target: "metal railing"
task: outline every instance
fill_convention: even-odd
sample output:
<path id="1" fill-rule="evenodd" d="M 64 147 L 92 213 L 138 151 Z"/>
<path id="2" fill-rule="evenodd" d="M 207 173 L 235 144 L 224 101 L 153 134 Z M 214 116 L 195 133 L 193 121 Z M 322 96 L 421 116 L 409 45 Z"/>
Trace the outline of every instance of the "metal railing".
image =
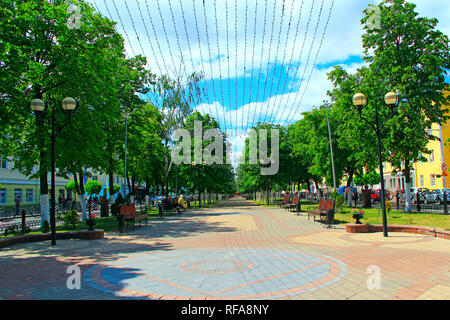
<path id="1" fill-rule="evenodd" d="M 443 196 L 441 202 L 431 201 L 423 194 L 415 194 L 411 202 L 411 213 L 423 213 L 447 215 L 449 214 L 449 209 L 450 201 L 447 201 L 447 196 Z M 288 202 L 292 202 L 294 197 L 298 197 L 301 201 L 305 201 L 318 204 L 321 198 L 329 199 L 331 197 L 331 193 L 314 194 L 308 194 L 304 192 L 273 192 L 269 194 L 269 205 L 276 205 L 279 200 L 283 200 L 286 195 L 290 198 Z M 398 210 L 406 211 L 406 206 L 403 194 L 394 192 L 386 194 L 385 199 L 391 203 L 393 209 Z M 254 200 L 260 202 L 267 203 L 267 192 L 256 192 L 243 194 L 241 195 L 248 200 Z M 362 195 L 359 192 L 356 198 L 352 197 L 352 207 L 363 207 Z M 375 208 L 381 208 L 381 202 L 379 197 L 371 198 L 369 199 L 370 207 Z M 346 195 L 344 193 L 344 205 L 347 205 Z"/>

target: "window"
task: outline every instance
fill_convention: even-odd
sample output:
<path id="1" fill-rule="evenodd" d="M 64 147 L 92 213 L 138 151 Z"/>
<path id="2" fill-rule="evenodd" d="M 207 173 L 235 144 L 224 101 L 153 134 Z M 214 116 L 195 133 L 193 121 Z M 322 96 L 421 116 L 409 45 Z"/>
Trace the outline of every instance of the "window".
<path id="1" fill-rule="evenodd" d="M 96 180 L 97 181 L 98 180 L 98 176 L 94 176 L 93 175 L 92 180 Z"/>
<path id="2" fill-rule="evenodd" d="M 421 153 L 423 152 L 419 152 L 419 158 L 421 158 L 423 154 Z M 420 159 L 419 164 L 422 164 L 422 162 Z"/>
<path id="3" fill-rule="evenodd" d="M 431 187 L 435 187 L 436 186 L 436 182 L 435 177 L 434 175 L 430 175 L 430 181 Z"/>
<path id="4" fill-rule="evenodd" d="M 3 188 L 1 189 L 0 190 L 0 203 L 5 204 L 6 204 L 7 198 L 7 190 Z"/>
<path id="5" fill-rule="evenodd" d="M 420 186 L 423 187 L 424 187 L 424 176 L 422 175 L 420 175 Z"/>
<path id="6" fill-rule="evenodd" d="M 14 202 L 18 195 L 19 197 L 20 195 L 20 201 L 21 203 L 23 198 L 22 195 L 22 189 L 15 189 L 14 194 Z"/>
<path id="7" fill-rule="evenodd" d="M 0 168 L 3 169 L 7 169 L 7 163 L 6 159 L 2 159 L 4 158 L 0 159 Z"/>
<path id="8" fill-rule="evenodd" d="M 32 203 L 34 199 L 34 196 L 33 189 L 26 189 L 26 202 L 28 203 Z"/>
<path id="9" fill-rule="evenodd" d="M 383 169 L 386 170 L 387 170 L 387 164 L 385 161 L 383 164 Z"/>
<path id="10" fill-rule="evenodd" d="M 434 162 L 434 150 L 432 150 L 430 155 L 429 156 L 429 162 L 432 163 Z"/>

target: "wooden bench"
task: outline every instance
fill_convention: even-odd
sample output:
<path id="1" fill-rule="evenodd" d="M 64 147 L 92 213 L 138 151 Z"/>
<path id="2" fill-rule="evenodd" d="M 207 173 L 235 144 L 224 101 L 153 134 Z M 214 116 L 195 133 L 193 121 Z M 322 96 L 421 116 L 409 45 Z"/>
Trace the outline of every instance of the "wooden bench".
<path id="1" fill-rule="evenodd" d="M 292 202 L 287 201 L 287 202 L 282 205 L 282 208 L 286 210 L 290 209 L 292 205 L 293 205 L 296 198 L 299 199 L 296 197 L 294 197 L 292 201 Z"/>
<path id="2" fill-rule="evenodd" d="M 278 200 L 278 203 L 279 207 L 283 207 L 282 206 L 289 203 L 289 196 L 286 195 L 283 200 Z"/>
<path id="3" fill-rule="evenodd" d="M 146 221 L 146 225 L 148 225 L 148 215 L 146 214 L 137 214 L 135 204 L 130 204 L 128 205 L 124 205 L 120 206 L 119 213 L 119 217 L 121 218 L 119 223 L 120 229 L 120 233 L 123 233 L 123 227 L 125 226 L 126 230 L 128 230 L 128 226 L 131 224 L 134 231 L 135 222 L 138 221 L 140 222 L 140 226 L 142 226 L 142 221 L 144 220 Z"/>
<path id="4" fill-rule="evenodd" d="M 162 214 L 165 215 L 170 215 L 181 214 L 181 213 L 175 206 L 171 208 L 167 208 L 164 201 L 162 201 L 162 208 L 163 210 Z"/>
<path id="5" fill-rule="evenodd" d="M 292 211 L 294 208 L 295 210 L 299 201 L 299 198 L 298 197 L 294 197 L 292 203 L 286 205 L 285 208 L 287 210 Z"/>
<path id="6" fill-rule="evenodd" d="M 334 224 L 334 209 L 335 201 L 332 199 L 321 199 L 319 202 L 319 208 L 315 210 L 308 210 L 307 215 L 308 213 L 308 220 L 310 219 L 310 215 L 314 217 L 314 222 L 316 221 L 316 217 L 318 217 L 320 222 L 325 223 L 330 227 L 333 222 Z"/>

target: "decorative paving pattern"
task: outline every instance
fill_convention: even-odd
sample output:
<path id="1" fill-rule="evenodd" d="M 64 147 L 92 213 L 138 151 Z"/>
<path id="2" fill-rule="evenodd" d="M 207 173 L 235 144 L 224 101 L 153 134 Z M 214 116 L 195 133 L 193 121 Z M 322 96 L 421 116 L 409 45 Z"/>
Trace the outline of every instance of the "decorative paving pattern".
<path id="1" fill-rule="evenodd" d="M 188 250 L 141 255 L 120 260 L 107 262 L 90 268 L 85 275 L 85 281 L 94 288 L 109 292 L 121 292 L 121 296 L 135 296 L 151 298 L 167 298 L 174 295 L 182 299 L 197 298 L 230 299 L 253 299 L 278 298 L 291 295 L 295 295 L 325 287 L 338 280 L 346 274 L 346 265 L 337 259 L 319 254 L 259 249 L 250 250 L 244 249 L 233 249 L 209 249 Z"/>
<path id="2" fill-rule="evenodd" d="M 105 239 L 88 241 L 74 240 L 60 240 L 55 247 L 46 242 L 22 244 L 0 250 L 0 299 L 10 300 L 23 299 L 57 300 L 144 299 L 226 299 L 232 300 L 255 299 L 302 299 L 306 300 L 353 299 L 401 300 L 424 299 L 450 299 L 450 248 L 448 240 L 418 234 L 392 233 L 385 239 L 382 233 L 364 234 L 347 234 L 344 227 L 325 229 L 302 214 L 298 215 L 278 208 L 252 207 L 250 202 L 236 199 L 224 202 L 227 206 L 189 211 L 180 216 L 153 219 L 149 224 L 123 235 L 115 233 L 107 234 Z M 74 265 L 80 266 L 80 289 L 69 290 L 67 268 Z M 366 270 L 376 266 L 380 271 L 380 288 L 370 289 L 367 282 L 375 275 Z"/>

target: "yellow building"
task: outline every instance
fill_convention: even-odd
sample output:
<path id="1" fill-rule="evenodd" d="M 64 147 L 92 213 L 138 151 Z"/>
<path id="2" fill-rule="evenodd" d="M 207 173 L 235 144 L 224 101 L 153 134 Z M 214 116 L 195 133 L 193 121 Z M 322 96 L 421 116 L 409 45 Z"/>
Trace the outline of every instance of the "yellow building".
<path id="1" fill-rule="evenodd" d="M 450 137 L 450 120 L 441 126 L 438 124 L 433 124 L 431 128 L 427 129 L 429 135 L 433 135 L 439 139 L 439 140 L 430 141 L 427 147 L 432 153 L 426 156 L 428 161 L 424 162 L 420 161 L 413 164 L 413 169 L 411 172 L 411 176 L 412 182 L 411 187 L 424 187 L 429 189 L 450 188 L 450 177 L 442 176 L 443 170 L 443 164 L 445 167 L 450 165 L 450 146 L 446 146 L 445 143 Z M 405 187 L 405 177 L 400 173 L 393 175 L 393 168 L 390 163 L 384 163 L 384 169 L 385 185 L 386 189 L 393 191 L 400 190 Z M 447 97 L 450 92 L 446 92 Z"/>

